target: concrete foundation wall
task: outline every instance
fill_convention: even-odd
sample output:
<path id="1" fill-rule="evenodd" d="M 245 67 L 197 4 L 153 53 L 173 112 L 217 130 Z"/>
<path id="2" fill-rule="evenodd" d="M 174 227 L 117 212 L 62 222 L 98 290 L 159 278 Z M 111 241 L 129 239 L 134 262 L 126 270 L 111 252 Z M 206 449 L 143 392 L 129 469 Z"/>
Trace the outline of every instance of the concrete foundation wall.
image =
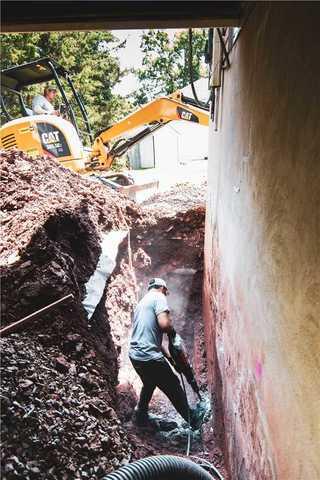
<path id="1" fill-rule="evenodd" d="M 207 225 L 205 251 L 204 309 L 210 381 L 213 389 L 221 374 L 227 447 L 233 480 L 320 479 L 320 373 L 320 179 L 320 85 L 319 40 L 320 13 L 319 4 L 308 2 L 258 3 L 246 24 L 231 55 L 231 68 L 225 72 L 220 95 L 220 107 L 217 132 L 210 130 Z"/>

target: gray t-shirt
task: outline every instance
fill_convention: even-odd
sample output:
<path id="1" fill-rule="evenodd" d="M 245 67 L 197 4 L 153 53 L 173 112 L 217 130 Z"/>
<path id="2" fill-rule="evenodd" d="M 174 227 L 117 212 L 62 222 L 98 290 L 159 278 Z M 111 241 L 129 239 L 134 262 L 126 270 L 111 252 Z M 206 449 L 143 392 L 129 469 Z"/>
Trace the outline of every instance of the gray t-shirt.
<path id="1" fill-rule="evenodd" d="M 158 360 L 164 357 L 163 353 L 161 351 L 163 333 L 158 324 L 157 315 L 163 312 L 169 312 L 169 309 L 166 297 L 163 293 L 152 288 L 142 299 L 138 304 L 134 312 L 133 328 L 130 345 L 129 356 L 134 360 L 145 361 L 154 360 Z"/>

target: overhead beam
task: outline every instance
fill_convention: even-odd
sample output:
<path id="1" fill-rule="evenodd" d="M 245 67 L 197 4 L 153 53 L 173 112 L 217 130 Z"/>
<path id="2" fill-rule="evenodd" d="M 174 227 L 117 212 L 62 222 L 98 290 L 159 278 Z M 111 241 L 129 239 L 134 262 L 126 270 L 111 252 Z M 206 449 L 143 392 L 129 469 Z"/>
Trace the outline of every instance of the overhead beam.
<path id="1" fill-rule="evenodd" d="M 206 27 L 239 26 L 242 12 L 242 2 L 208 0 L 204 1 L 170 1 L 165 0 L 151 1 L 109 1 L 103 0 L 97 1 L 93 0 L 73 1 L 60 0 L 56 1 L 29 1 L 1 0 L 1 29 L 3 33 L 62 31 L 75 31 L 127 29 L 172 28 Z"/>

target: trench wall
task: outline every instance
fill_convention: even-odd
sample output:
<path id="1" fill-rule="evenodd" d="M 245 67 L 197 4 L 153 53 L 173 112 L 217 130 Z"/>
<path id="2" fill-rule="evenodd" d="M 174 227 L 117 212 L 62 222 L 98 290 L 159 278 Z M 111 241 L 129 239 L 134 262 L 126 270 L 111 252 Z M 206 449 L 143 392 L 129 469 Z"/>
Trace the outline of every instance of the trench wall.
<path id="1" fill-rule="evenodd" d="M 220 105 L 217 131 L 210 127 L 209 161 L 205 253 L 204 310 L 210 384 L 213 392 L 221 376 L 227 446 L 233 480 L 258 479 L 320 479 L 319 434 L 320 353 L 319 348 L 320 255 L 319 182 L 320 165 L 319 92 L 319 33 L 320 15 L 319 4 L 310 2 L 262 2 L 257 4 L 246 24 L 231 55 L 231 68 L 225 71 L 220 96 Z"/>

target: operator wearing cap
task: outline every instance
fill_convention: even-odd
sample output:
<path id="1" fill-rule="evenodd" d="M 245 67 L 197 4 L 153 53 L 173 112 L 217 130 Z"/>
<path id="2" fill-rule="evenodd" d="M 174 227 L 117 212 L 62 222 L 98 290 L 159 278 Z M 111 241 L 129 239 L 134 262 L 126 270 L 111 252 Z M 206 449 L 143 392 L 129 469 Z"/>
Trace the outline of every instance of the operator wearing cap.
<path id="1" fill-rule="evenodd" d="M 54 109 L 52 103 L 57 93 L 57 89 L 50 87 L 45 87 L 43 95 L 37 95 L 33 98 L 32 105 L 33 114 L 35 115 L 42 114 L 46 114 L 59 115 L 59 112 Z"/>
<path id="2" fill-rule="evenodd" d="M 166 297 L 168 293 L 166 282 L 160 278 L 153 278 L 149 283 L 147 293 L 138 304 L 134 312 L 133 329 L 130 345 L 129 356 L 134 368 L 140 377 L 143 384 L 138 405 L 136 411 L 136 423 L 141 426 L 147 425 L 150 420 L 148 413 L 148 407 L 154 391 L 157 387 L 164 392 L 181 416 L 187 421 L 190 414 L 191 422 L 191 426 L 197 427 L 197 420 L 194 409 L 189 409 L 186 396 L 180 384 L 179 379 L 169 365 L 166 359 L 172 362 L 169 353 L 162 345 L 163 333 L 172 334 L 174 330 L 169 314 L 169 309 Z"/>

